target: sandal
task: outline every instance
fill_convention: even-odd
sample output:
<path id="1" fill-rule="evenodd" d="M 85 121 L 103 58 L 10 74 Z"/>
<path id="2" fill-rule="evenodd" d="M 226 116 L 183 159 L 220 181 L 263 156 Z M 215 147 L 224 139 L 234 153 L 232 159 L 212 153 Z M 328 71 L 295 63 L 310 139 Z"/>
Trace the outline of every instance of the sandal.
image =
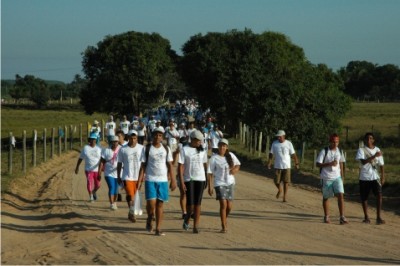
<path id="1" fill-rule="evenodd" d="M 159 230 L 156 230 L 155 235 L 158 236 L 165 236 L 165 233 Z"/>
<path id="2" fill-rule="evenodd" d="M 131 213 L 128 214 L 128 218 L 131 222 L 135 223 L 136 221 L 135 215 Z"/>
<path id="3" fill-rule="evenodd" d="M 366 224 L 370 224 L 370 219 L 369 218 L 365 218 L 362 222 Z"/>
<path id="4" fill-rule="evenodd" d="M 324 216 L 324 223 L 330 224 L 330 221 L 329 216 Z"/>
<path id="5" fill-rule="evenodd" d="M 348 224 L 349 223 L 347 219 L 343 216 L 341 217 L 340 218 L 340 223 L 341 225 Z"/>
<path id="6" fill-rule="evenodd" d="M 385 220 L 384 220 L 380 218 L 379 217 L 376 221 L 377 226 L 378 225 L 381 225 L 386 223 Z"/>
<path id="7" fill-rule="evenodd" d="M 227 233 L 227 230 L 226 229 L 222 229 L 221 228 L 220 233 Z"/>

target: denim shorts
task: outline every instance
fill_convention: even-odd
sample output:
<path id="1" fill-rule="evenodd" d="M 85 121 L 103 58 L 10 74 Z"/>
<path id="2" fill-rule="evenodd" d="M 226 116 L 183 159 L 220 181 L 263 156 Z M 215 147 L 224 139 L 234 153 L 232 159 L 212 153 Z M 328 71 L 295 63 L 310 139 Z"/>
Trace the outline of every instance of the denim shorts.
<path id="1" fill-rule="evenodd" d="M 216 195 L 216 200 L 226 200 L 233 201 L 234 197 L 234 184 L 232 184 L 228 186 L 221 186 L 215 187 Z"/>
<path id="2" fill-rule="evenodd" d="M 341 193 L 343 194 L 344 193 L 344 189 L 343 182 L 341 177 L 339 177 L 333 180 L 321 180 L 322 182 L 322 188 L 323 198 L 326 199 L 333 197 L 337 194 Z"/>
<path id="3" fill-rule="evenodd" d="M 145 181 L 145 196 L 146 200 L 152 200 L 157 199 L 164 202 L 168 202 L 169 198 L 169 190 L 168 192 L 169 187 L 169 183 L 167 182 L 161 182 Z"/>

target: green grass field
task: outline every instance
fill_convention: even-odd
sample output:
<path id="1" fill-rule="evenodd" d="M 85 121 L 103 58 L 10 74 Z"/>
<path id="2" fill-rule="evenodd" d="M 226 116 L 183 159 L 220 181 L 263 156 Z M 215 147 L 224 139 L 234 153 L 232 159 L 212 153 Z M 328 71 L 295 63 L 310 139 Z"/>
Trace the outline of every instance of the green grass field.
<path id="1" fill-rule="evenodd" d="M 394 139 L 400 143 L 399 139 L 400 129 L 400 103 L 353 103 L 351 110 L 342 121 L 343 128 L 349 127 L 347 139 L 353 145 L 346 145 L 345 150 L 347 154 L 347 169 L 346 174 L 348 178 L 348 182 L 357 182 L 358 168 L 358 164 L 354 159 L 358 141 L 367 131 L 373 131 L 379 135 L 376 145 L 384 151 L 385 167 L 388 177 L 388 182 L 400 183 L 400 146 L 386 145 L 383 143 L 379 143 L 379 140 Z M 8 143 L 9 132 L 12 132 L 17 139 L 21 139 L 23 130 L 26 130 L 28 139 L 32 137 L 32 132 L 35 128 L 38 132 L 38 137 L 43 135 L 43 128 L 46 128 L 49 136 L 52 128 L 83 124 L 84 129 L 87 122 L 92 123 L 93 120 L 107 120 L 107 114 L 94 114 L 90 116 L 85 114 L 81 111 L 61 110 L 62 111 L 36 110 L 29 110 L 2 108 L 1 113 L 1 134 L 2 142 L 1 163 L 2 184 L 7 178 L 7 169 L 8 155 L 6 147 Z M 323 147 L 311 147 L 306 150 L 302 169 L 309 172 L 318 174 L 318 170 L 313 167 L 313 162 L 314 150 L 318 151 Z M 250 155 L 240 143 L 233 141 L 233 148 L 238 151 L 244 156 L 259 160 L 256 156 Z M 343 144 L 346 137 L 346 130 L 341 131 L 341 140 Z M 17 150 L 14 156 L 18 156 Z M 265 153 L 262 158 L 265 159 Z M 18 172 L 12 175 L 18 175 Z"/>

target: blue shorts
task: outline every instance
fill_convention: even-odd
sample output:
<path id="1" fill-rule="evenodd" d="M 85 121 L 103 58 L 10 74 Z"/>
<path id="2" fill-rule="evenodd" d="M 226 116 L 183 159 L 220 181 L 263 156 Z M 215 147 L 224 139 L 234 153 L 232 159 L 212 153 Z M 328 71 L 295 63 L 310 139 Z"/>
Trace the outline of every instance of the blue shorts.
<path id="1" fill-rule="evenodd" d="M 341 177 L 339 177 L 333 180 L 321 180 L 322 182 L 322 188 L 323 198 L 326 199 L 333 197 L 336 195 L 341 193 L 342 194 L 344 193 L 344 189 L 343 182 Z"/>
<path id="2" fill-rule="evenodd" d="M 167 182 L 159 182 L 145 181 L 145 199 L 148 200 L 152 200 L 157 199 L 164 202 L 168 202 L 169 198 L 169 193 L 168 191 L 169 187 L 169 183 Z"/>
<path id="3" fill-rule="evenodd" d="M 108 196 L 116 195 L 118 194 L 119 184 L 118 186 L 117 178 L 111 177 L 110 176 L 106 176 L 105 179 L 107 183 L 109 190 Z"/>

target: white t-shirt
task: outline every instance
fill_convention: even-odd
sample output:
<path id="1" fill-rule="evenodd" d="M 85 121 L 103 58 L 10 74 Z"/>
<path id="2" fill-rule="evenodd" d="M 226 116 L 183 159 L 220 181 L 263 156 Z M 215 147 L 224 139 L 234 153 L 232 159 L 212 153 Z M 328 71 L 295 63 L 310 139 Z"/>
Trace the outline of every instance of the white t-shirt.
<path id="1" fill-rule="evenodd" d="M 139 176 L 139 172 L 141 164 L 141 157 L 143 152 L 144 146 L 138 143 L 134 146 L 136 147 L 124 146 L 122 147 L 118 154 L 118 163 L 122 163 L 123 167 L 121 177 L 122 180 L 135 181 L 137 181 Z"/>
<path id="2" fill-rule="evenodd" d="M 216 130 L 212 130 L 210 133 L 209 137 L 211 141 L 211 148 L 218 148 L 218 145 L 219 141 L 223 138 L 223 134 L 220 130 L 214 131 Z"/>
<path id="3" fill-rule="evenodd" d="M 325 180 L 333 180 L 337 178 L 341 177 L 340 167 L 340 163 L 345 161 L 344 158 L 341 154 L 340 150 L 337 147 L 334 151 L 328 148 L 326 156 L 325 155 L 325 148 L 320 151 L 320 152 L 317 158 L 316 162 L 321 163 L 329 163 L 335 160 L 339 163 L 335 166 L 333 166 L 323 167 L 320 174 L 321 178 Z"/>
<path id="4" fill-rule="evenodd" d="M 146 158 L 145 152 L 146 148 L 143 148 L 142 155 L 142 162 L 147 164 L 145 171 L 145 181 L 160 182 L 168 182 L 168 173 L 167 162 L 171 162 L 173 161 L 171 149 L 167 146 L 168 152 L 168 159 L 167 156 L 167 151 L 162 144 L 158 149 L 151 144 L 149 152 L 149 158 Z"/>
<path id="5" fill-rule="evenodd" d="M 138 136 L 141 137 L 145 136 L 145 134 L 147 130 L 145 125 L 144 124 L 142 128 L 140 125 L 140 123 L 137 128 Z"/>
<path id="6" fill-rule="evenodd" d="M 84 160 L 85 162 L 85 171 L 87 171 L 98 172 L 98 168 L 101 156 L 101 148 L 96 145 L 95 147 L 91 147 L 90 145 L 85 145 L 80 154 L 79 158 Z"/>
<path id="7" fill-rule="evenodd" d="M 120 129 L 125 133 L 123 134 L 128 134 L 129 131 L 130 121 L 126 120 L 128 121 L 121 121 L 120 124 Z"/>
<path id="8" fill-rule="evenodd" d="M 197 181 L 206 181 L 206 172 L 205 174 L 204 164 L 207 163 L 207 154 L 206 150 L 198 152 L 197 149 L 189 146 L 185 146 L 180 150 L 179 159 L 178 163 L 184 165 L 184 181 L 187 182 L 192 180 Z"/>
<path id="9" fill-rule="evenodd" d="M 277 140 L 275 140 L 272 144 L 271 148 L 270 153 L 272 153 L 275 159 L 274 160 L 274 168 L 277 169 L 290 169 L 291 167 L 291 156 L 296 153 L 295 152 L 292 144 L 289 140 L 285 140 L 281 143 Z"/>
<path id="10" fill-rule="evenodd" d="M 377 170 L 379 167 L 384 165 L 384 161 L 383 156 L 376 157 L 371 163 L 367 163 L 364 165 L 361 164 L 361 159 L 365 160 L 379 152 L 381 150 L 377 147 L 372 148 L 374 149 L 370 149 L 367 147 L 363 147 L 365 148 L 359 148 L 356 155 L 356 160 L 360 161 L 360 175 L 359 179 L 362 180 L 368 181 L 380 179 L 380 178 L 379 174 Z"/>
<path id="11" fill-rule="evenodd" d="M 177 144 L 177 139 L 175 138 L 179 138 L 179 133 L 175 128 L 171 129 L 170 127 L 167 127 L 165 131 L 165 137 L 166 137 L 168 141 L 168 145 L 170 146 L 176 144 Z"/>
<path id="12" fill-rule="evenodd" d="M 115 178 L 117 178 L 117 167 L 118 159 L 117 157 L 121 147 L 119 146 L 118 145 L 115 151 L 114 151 L 110 148 L 106 148 L 102 150 L 101 157 L 103 159 L 107 162 L 105 162 L 104 171 L 104 175 L 107 176 Z"/>
<path id="13" fill-rule="evenodd" d="M 107 122 L 105 126 L 106 130 L 107 137 L 108 136 L 114 136 L 115 134 L 116 125 L 115 122 Z"/>
<path id="14" fill-rule="evenodd" d="M 232 184 L 235 184 L 235 180 L 234 176 L 229 174 L 229 166 L 227 161 L 225 157 L 217 154 L 213 154 L 210 159 L 209 162 L 207 172 L 209 174 L 213 174 L 214 178 L 214 187 L 223 186 L 228 186 Z M 234 154 L 230 152 L 230 154 L 232 157 L 233 162 L 234 166 L 239 165 L 240 165 L 240 162 Z"/>
<path id="15" fill-rule="evenodd" d="M 148 126 L 151 133 L 156 126 L 156 122 L 158 121 L 154 120 L 150 120 L 148 123 Z"/>

